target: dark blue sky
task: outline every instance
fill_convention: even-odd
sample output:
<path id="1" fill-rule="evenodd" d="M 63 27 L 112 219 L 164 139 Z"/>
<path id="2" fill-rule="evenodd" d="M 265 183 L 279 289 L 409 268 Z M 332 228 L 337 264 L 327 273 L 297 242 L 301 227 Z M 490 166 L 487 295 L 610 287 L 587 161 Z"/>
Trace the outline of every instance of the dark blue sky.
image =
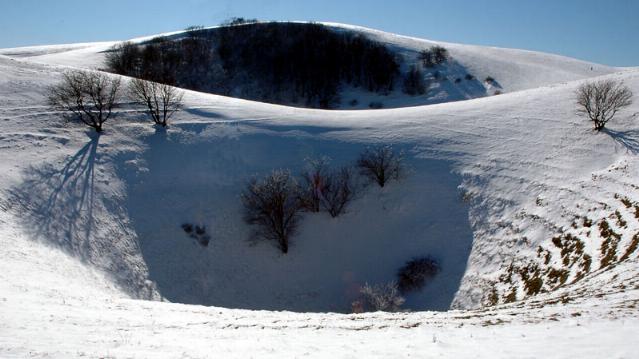
<path id="1" fill-rule="evenodd" d="M 0 0 L 0 47 L 109 40 L 121 40 L 143 35 L 182 29 L 190 25 L 214 25 L 229 17 L 240 16 L 265 20 L 295 20 L 334 21 L 366 26 L 392 32 L 435 40 L 536 50 L 560 54 L 600 63 L 619 66 L 639 66 L 639 0 L 392 0 L 351 1 L 347 0 L 105 0 Z"/>

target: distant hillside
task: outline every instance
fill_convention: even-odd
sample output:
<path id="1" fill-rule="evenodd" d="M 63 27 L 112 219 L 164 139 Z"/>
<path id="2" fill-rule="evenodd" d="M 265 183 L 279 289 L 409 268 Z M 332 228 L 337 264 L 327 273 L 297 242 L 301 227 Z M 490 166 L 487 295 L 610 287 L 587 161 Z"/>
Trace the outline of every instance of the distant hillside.
<path id="1" fill-rule="evenodd" d="M 393 90 L 400 75 L 399 70 L 401 59 L 383 45 L 352 32 L 339 33 L 319 24 L 281 23 L 252 23 L 209 29 L 191 29 L 184 37 L 176 38 L 158 37 L 142 43 L 126 43 L 116 46 L 107 56 L 106 66 L 111 72 L 167 83 L 194 90 L 274 103 L 291 104 L 309 107 L 332 108 L 340 104 L 341 85 L 348 85 L 368 91 L 385 94 Z"/>

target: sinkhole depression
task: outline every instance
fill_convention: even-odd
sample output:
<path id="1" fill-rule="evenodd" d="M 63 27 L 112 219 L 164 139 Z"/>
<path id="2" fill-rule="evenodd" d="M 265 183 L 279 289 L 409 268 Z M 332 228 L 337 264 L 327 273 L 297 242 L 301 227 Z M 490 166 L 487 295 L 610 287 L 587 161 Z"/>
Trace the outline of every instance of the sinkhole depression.
<path id="1" fill-rule="evenodd" d="M 141 253 L 148 267 L 150 280 L 154 281 L 162 296 L 171 302 L 259 310 L 285 310 L 301 312 L 350 312 L 352 303 L 359 299 L 361 285 L 384 283 L 397 279 L 397 270 L 411 259 L 424 256 L 435 258 L 442 269 L 422 290 L 406 295 L 405 308 L 411 310 L 448 310 L 462 279 L 472 244 L 472 237 L 466 204 L 460 199 L 458 188 L 461 179 L 451 171 L 451 165 L 448 161 L 418 158 L 412 152 L 413 144 L 403 144 L 394 148 L 404 152 L 405 171 L 401 179 L 382 188 L 372 184 L 363 188 L 341 216 L 333 218 L 326 213 L 303 213 L 299 228 L 291 240 L 288 254 L 281 253 L 274 242 L 256 240 L 251 227 L 243 221 L 243 208 L 240 195 L 252 176 L 260 177 L 276 169 L 289 169 L 294 176 L 303 170 L 309 158 L 329 157 L 331 165 L 353 165 L 367 144 L 345 140 L 331 134 L 348 130 L 305 126 L 285 126 L 209 124 L 181 124 L 178 131 L 159 131 L 144 138 L 144 150 L 136 161 L 122 161 L 118 172 L 127 185 L 126 207 L 138 239 Z"/>

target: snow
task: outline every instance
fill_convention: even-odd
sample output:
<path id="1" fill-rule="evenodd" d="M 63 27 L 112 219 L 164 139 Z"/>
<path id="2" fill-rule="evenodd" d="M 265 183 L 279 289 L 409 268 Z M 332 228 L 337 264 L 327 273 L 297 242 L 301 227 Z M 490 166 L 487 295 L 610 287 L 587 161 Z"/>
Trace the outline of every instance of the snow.
<path id="1" fill-rule="evenodd" d="M 617 249 L 621 256 L 639 229 L 633 207 L 625 207 L 619 197 L 639 202 L 637 103 L 617 116 L 607 132 L 593 133 L 588 122 L 575 114 L 574 91 L 585 78 L 617 78 L 639 94 L 639 69 L 613 69 L 552 55 L 513 50 L 446 44 L 457 61 L 484 76 L 493 76 L 512 93 L 453 103 L 372 111 L 322 111 L 271 105 L 187 91 L 185 107 L 165 134 L 155 130 L 143 116 L 127 107 L 106 124 L 106 132 L 98 137 L 77 124 L 65 122 L 45 105 L 46 86 L 57 82 L 66 66 L 96 68 L 109 43 L 0 50 L 0 89 L 0 309 L 0 357 L 321 357 L 404 357 L 420 355 L 444 357 L 590 357 L 633 358 L 638 319 L 639 281 L 637 252 L 609 267 L 600 267 L 601 237 L 596 227 L 605 217 L 621 238 Z M 362 147 L 389 142 L 404 150 L 411 170 L 407 177 L 383 190 L 370 186 L 337 221 L 322 215 L 306 215 L 288 255 L 280 255 L 271 243 L 248 244 L 248 230 L 238 217 L 240 189 L 249 177 L 278 167 L 303 168 L 305 156 L 329 155 L 335 164 L 353 162 Z M 343 293 L 352 284 L 387 281 L 404 261 L 424 253 L 440 257 L 445 272 L 406 303 L 415 312 L 395 313 L 338 314 L 327 311 L 347 312 L 352 298 Z M 509 265 L 544 264 L 536 255 L 540 246 L 554 253 L 550 265 L 562 265 L 551 238 L 569 232 L 586 239 L 584 251 L 593 257 L 592 270 L 582 279 L 551 292 L 525 297 L 524 281 L 500 282 Z M 213 238 L 204 248 L 179 231 L 183 220 L 206 224 Z M 419 48 L 431 42 L 336 24 L 368 33 L 400 48 Z M 493 287 L 501 296 L 516 288 L 518 302 L 488 307 L 485 300 Z M 572 223 L 585 216 L 594 221 L 592 229 Z M 625 227 L 610 215 L 616 210 L 625 218 Z M 166 301 L 212 305 L 208 307 Z"/>

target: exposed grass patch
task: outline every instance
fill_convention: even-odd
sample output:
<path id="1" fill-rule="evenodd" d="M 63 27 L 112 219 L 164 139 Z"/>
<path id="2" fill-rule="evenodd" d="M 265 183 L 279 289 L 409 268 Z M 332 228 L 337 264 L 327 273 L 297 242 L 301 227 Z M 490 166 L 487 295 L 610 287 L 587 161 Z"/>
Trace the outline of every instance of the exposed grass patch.
<path id="1" fill-rule="evenodd" d="M 604 239 L 601 245 L 600 250 L 602 257 L 600 261 L 600 268 L 604 268 L 617 261 L 617 249 L 621 236 L 613 231 L 608 223 L 604 218 L 599 224 L 599 228 L 601 236 Z"/>
<path id="2" fill-rule="evenodd" d="M 639 246 L 639 233 L 638 233 L 633 236 L 633 237 L 631 241 L 625 252 L 619 260 L 621 262 L 627 260 L 630 256 L 632 254 L 636 251 Z"/>

